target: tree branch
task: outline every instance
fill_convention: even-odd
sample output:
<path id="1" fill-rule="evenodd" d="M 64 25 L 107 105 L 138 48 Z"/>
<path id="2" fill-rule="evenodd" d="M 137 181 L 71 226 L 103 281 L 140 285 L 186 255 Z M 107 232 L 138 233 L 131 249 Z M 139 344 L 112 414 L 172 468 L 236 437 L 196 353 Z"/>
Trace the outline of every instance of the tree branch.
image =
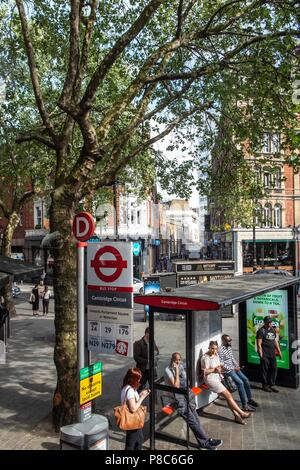
<path id="1" fill-rule="evenodd" d="M 163 138 L 167 135 L 183 121 L 188 117 L 192 115 L 203 107 L 195 106 L 190 110 L 183 113 L 179 116 L 166 127 L 164 131 L 151 138 L 139 145 L 125 158 L 117 166 L 113 171 L 114 176 L 123 168 L 137 155 L 155 143 Z"/>
<path id="2" fill-rule="evenodd" d="M 35 54 L 33 46 L 30 37 L 28 25 L 23 0 L 16 0 L 17 5 L 22 28 L 22 32 L 24 41 L 25 49 L 28 61 L 29 69 L 35 97 L 36 102 L 40 115 L 42 119 L 43 123 L 48 131 L 49 135 L 55 144 L 56 139 L 51 121 L 48 113 L 45 107 L 39 80 L 35 58 Z"/>
<path id="3" fill-rule="evenodd" d="M 16 139 L 16 143 L 19 144 L 24 142 L 33 141 L 37 141 L 52 149 L 55 149 L 56 147 L 53 142 L 52 142 L 38 134 L 33 133 L 31 134 L 24 135 L 22 136 L 18 136 Z"/>
<path id="4" fill-rule="evenodd" d="M 176 36 L 174 37 L 178 39 L 181 35 L 183 19 L 183 0 L 179 0 L 179 3 L 177 11 L 177 30 L 175 35 Z"/>
<path id="5" fill-rule="evenodd" d="M 253 44 L 265 41 L 269 39 L 283 37 L 292 35 L 300 37 L 300 31 L 294 30 L 290 31 L 282 31 L 274 33 L 270 33 L 258 36 L 253 37 L 238 46 L 231 51 L 224 55 L 224 57 L 218 62 L 214 62 L 206 65 L 200 68 L 189 72 L 185 72 L 174 74 L 163 74 L 150 77 L 144 83 L 151 83 L 159 81 L 170 80 L 183 80 L 191 78 L 195 79 L 207 74 L 207 73 L 212 71 L 214 67 L 221 69 L 225 68 L 229 62 L 229 60 L 239 54 L 242 50 L 246 49 Z M 207 35 L 214 34 L 216 33 L 212 32 L 213 33 L 208 32 Z M 217 34 L 222 36 L 222 31 Z"/>
<path id="6" fill-rule="evenodd" d="M 0 209 L 2 210 L 3 214 L 6 219 L 9 219 L 9 210 L 7 206 L 1 198 L 0 201 Z"/>
<path id="7" fill-rule="evenodd" d="M 63 109 L 70 104 L 71 98 L 73 93 L 75 80 L 78 73 L 79 63 L 79 36 L 80 6 L 81 3 L 80 0 L 71 0 L 70 22 L 69 49 L 69 60 L 68 69 L 65 80 L 63 88 L 61 95 L 59 99 L 59 106 Z"/>
<path id="8" fill-rule="evenodd" d="M 29 200 L 35 196 L 36 194 L 35 188 L 31 190 L 26 192 L 20 197 L 18 204 L 19 209 Z"/>
<path id="9" fill-rule="evenodd" d="M 146 6 L 140 15 L 127 32 L 122 35 L 102 61 L 90 80 L 80 104 L 80 112 L 83 113 L 88 111 L 93 103 L 98 86 L 124 50 L 146 25 L 157 10 L 164 1 L 165 0 L 151 0 Z"/>

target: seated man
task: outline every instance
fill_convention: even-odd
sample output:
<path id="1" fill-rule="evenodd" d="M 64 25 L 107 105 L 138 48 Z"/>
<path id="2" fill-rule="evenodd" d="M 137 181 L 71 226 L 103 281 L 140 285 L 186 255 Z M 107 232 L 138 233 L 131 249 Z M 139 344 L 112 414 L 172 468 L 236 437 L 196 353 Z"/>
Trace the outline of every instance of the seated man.
<path id="1" fill-rule="evenodd" d="M 213 439 L 209 438 L 200 423 L 196 408 L 195 399 L 191 390 L 189 390 L 189 412 L 187 409 L 187 401 L 185 395 L 174 393 L 175 400 L 178 407 L 178 412 L 184 419 L 194 434 L 200 448 L 208 450 L 216 450 L 217 447 L 223 444 L 222 440 Z M 186 388 L 186 373 L 181 361 L 181 356 L 179 352 L 174 352 L 171 357 L 170 365 L 165 370 L 165 383 L 176 388 Z"/>
<path id="2" fill-rule="evenodd" d="M 248 379 L 241 371 L 241 369 L 238 364 L 234 358 L 231 345 L 232 340 L 229 335 L 223 334 L 221 340 L 222 338 L 222 345 L 219 349 L 218 353 L 222 366 L 222 373 L 230 376 L 235 383 L 237 385 L 242 405 L 242 409 L 245 411 L 249 411 L 253 412 L 259 406 L 257 402 L 252 399 L 252 394 L 250 384 Z"/>

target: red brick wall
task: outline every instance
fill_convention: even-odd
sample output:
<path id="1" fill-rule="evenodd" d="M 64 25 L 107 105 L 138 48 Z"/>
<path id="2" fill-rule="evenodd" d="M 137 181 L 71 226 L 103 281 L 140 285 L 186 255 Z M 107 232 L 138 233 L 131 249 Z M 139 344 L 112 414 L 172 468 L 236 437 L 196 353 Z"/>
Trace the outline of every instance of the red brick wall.
<path id="1" fill-rule="evenodd" d="M 294 175 L 293 168 L 288 166 L 289 165 L 284 165 L 284 175 L 286 179 L 284 184 L 285 186 L 285 192 L 286 196 L 290 196 L 288 197 L 290 198 L 283 200 L 284 205 L 285 219 L 285 225 L 286 227 L 290 226 L 294 226 L 295 221 L 294 220 L 294 204 L 293 200 L 294 190 Z"/>

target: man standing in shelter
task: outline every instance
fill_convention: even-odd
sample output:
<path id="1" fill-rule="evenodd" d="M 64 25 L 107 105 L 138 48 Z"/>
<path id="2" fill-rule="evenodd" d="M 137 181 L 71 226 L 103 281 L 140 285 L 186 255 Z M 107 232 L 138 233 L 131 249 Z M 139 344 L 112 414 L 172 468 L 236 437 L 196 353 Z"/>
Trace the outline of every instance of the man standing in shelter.
<path id="1" fill-rule="evenodd" d="M 144 336 L 139 340 L 134 343 L 134 359 L 136 362 L 136 367 L 142 371 L 142 377 L 139 389 L 139 392 L 145 389 L 146 383 L 150 381 L 150 369 L 149 346 L 149 327 L 146 327 Z M 159 351 L 157 346 L 154 341 L 155 365 L 154 374 L 155 380 L 157 377 L 157 366 Z"/>
<path id="2" fill-rule="evenodd" d="M 282 360 L 282 355 L 279 344 L 276 338 L 276 331 L 272 324 L 272 319 L 269 315 L 264 318 L 264 324 L 257 332 L 256 338 L 257 340 L 257 350 L 260 357 L 260 361 L 262 378 L 262 389 L 267 392 L 273 392 L 278 393 L 278 390 L 274 386 L 276 379 L 277 373 L 276 350 Z"/>
<path id="3" fill-rule="evenodd" d="M 231 345 L 232 339 L 229 335 L 223 334 L 221 340 L 222 338 L 222 346 L 219 348 L 218 353 L 220 360 L 222 364 L 222 373 L 230 376 L 235 383 L 238 389 L 242 405 L 243 411 L 249 411 L 254 412 L 258 404 L 252 397 L 252 393 L 249 381 L 247 377 L 241 372 L 241 368 L 234 358 L 232 349 Z"/>

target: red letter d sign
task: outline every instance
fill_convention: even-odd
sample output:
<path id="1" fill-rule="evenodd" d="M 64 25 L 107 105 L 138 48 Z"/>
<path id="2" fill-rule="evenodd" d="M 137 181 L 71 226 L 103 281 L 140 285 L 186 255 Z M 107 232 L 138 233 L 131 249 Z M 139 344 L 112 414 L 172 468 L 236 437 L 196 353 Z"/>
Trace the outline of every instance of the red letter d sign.
<path id="1" fill-rule="evenodd" d="M 76 239 L 83 242 L 87 240 L 94 234 L 95 228 L 95 223 L 94 219 L 91 214 L 90 214 L 86 212 L 81 212 L 75 215 L 73 222 L 73 232 Z"/>

